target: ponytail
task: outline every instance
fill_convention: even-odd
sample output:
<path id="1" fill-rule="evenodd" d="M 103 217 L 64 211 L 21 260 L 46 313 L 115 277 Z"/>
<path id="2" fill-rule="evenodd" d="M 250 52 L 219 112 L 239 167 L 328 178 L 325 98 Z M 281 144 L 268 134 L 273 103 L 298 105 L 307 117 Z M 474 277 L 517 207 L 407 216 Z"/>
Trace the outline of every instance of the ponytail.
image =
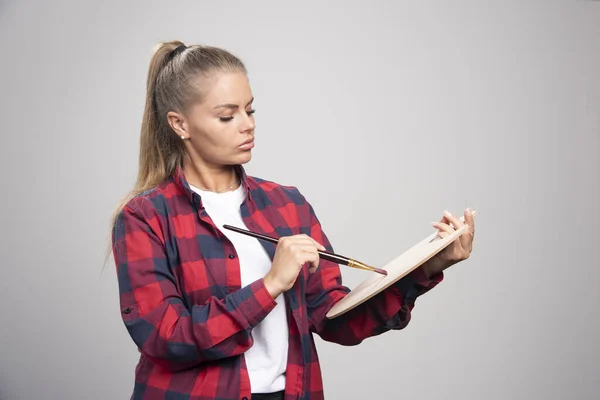
<path id="1" fill-rule="evenodd" d="M 109 237 L 113 232 L 119 215 L 128 202 L 141 194 L 156 187 L 163 181 L 171 177 L 178 166 L 182 164 L 186 149 L 167 122 L 167 112 L 172 111 L 184 113 L 192 102 L 202 98 L 204 94 L 195 77 L 204 76 L 215 70 L 247 72 L 243 62 L 226 50 L 214 47 L 196 45 L 187 47 L 180 41 L 160 42 L 155 49 L 149 65 L 146 86 L 146 96 L 140 135 L 139 167 L 136 181 L 133 188 L 120 202 L 112 214 Z M 109 245 L 104 265 L 113 249 Z"/>

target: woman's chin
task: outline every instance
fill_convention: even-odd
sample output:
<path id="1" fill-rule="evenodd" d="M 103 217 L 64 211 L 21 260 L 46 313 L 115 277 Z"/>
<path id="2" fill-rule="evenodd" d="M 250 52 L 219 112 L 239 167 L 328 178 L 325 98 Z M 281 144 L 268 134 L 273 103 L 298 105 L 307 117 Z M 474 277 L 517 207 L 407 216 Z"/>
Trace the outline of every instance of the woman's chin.
<path id="1" fill-rule="evenodd" d="M 238 159 L 237 164 L 244 164 L 248 162 L 252 159 L 252 155 L 251 151 L 247 151 L 237 157 L 236 156 L 237 161 Z"/>

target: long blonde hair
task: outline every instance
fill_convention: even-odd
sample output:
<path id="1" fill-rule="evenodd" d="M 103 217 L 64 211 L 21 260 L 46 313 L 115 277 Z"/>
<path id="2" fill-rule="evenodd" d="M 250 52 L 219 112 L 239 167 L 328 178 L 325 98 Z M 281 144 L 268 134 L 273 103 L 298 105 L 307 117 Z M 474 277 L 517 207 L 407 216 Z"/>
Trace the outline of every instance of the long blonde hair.
<path id="1" fill-rule="evenodd" d="M 123 198 L 114 211 L 111 220 L 109 237 L 112 235 L 118 216 L 126 204 L 137 196 L 155 187 L 173 175 L 177 166 L 182 164 L 186 152 L 182 142 L 177 138 L 167 120 L 167 113 L 171 111 L 185 113 L 193 103 L 201 101 L 205 95 L 201 82 L 211 74 L 218 71 L 247 73 L 245 66 L 240 59 L 228 51 L 217 47 L 196 45 L 187 47 L 181 41 L 169 41 L 158 44 L 151 59 L 147 77 L 145 106 L 141 126 L 139 164 L 137 179 L 132 190 Z M 113 249 L 109 246 L 104 265 Z"/>

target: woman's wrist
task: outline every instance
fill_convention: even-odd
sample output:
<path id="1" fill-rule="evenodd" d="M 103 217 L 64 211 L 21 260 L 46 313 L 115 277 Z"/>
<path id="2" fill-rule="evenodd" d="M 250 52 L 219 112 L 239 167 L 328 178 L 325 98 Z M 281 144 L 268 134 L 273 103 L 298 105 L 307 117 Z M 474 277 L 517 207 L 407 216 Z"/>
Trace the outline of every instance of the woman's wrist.
<path id="1" fill-rule="evenodd" d="M 276 281 L 272 278 L 270 274 L 267 274 L 264 278 L 264 284 L 267 290 L 273 298 L 274 299 L 278 297 L 283 291 L 276 283 Z"/>
<path id="2" fill-rule="evenodd" d="M 438 274 L 444 270 L 445 269 L 443 265 L 442 266 L 440 260 L 435 257 L 433 258 L 432 258 L 422 265 L 422 268 L 426 275 L 429 280 L 432 276 L 433 276 Z"/>

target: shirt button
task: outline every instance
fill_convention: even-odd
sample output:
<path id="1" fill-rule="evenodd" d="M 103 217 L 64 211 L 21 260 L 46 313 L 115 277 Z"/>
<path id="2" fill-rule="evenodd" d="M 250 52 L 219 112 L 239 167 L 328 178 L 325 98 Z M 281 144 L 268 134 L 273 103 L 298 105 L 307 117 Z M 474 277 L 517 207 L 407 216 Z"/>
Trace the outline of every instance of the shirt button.
<path id="1" fill-rule="evenodd" d="M 125 308 L 124 311 L 125 314 L 127 314 L 131 313 L 132 310 L 129 308 Z"/>
<path id="2" fill-rule="evenodd" d="M 228 258 L 229 256 L 229 259 L 234 259 L 235 257 L 235 255 L 233 254 L 229 254 Z"/>

